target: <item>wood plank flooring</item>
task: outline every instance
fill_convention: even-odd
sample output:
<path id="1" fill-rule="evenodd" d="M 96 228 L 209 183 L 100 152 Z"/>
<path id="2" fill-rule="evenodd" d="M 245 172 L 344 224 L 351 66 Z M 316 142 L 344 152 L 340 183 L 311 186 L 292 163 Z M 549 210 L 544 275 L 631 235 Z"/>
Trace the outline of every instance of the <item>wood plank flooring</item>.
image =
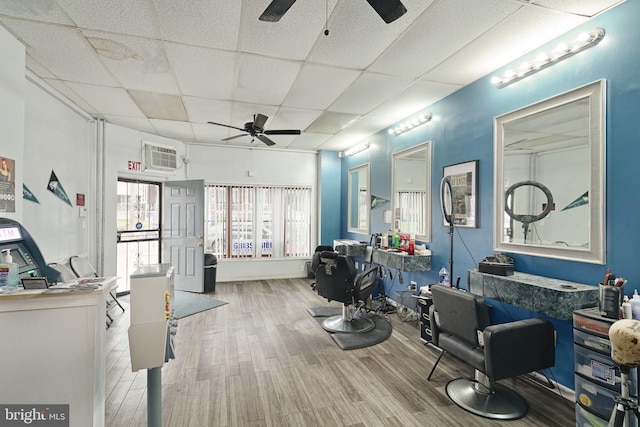
<path id="1" fill-rule="evenodd" d="M 529 413 L 525 418 L 513 421 L 494 421 L 475 416 L 459 408 L 448 399 L 443 387 L 453 378 L 473 375 L 472 369 L 446 354 L 429 382 L 426 378 L 437 356 L 437 351 L 421 343 L 417 323 L 401 322 L 395 314 L 388 315 L 393 327 L 392 336 L 383 343 L 363 349 L 343 351 L 307 312 L 306 308 L 330 305 L 309 288 L 310 279 L 284 279 L 260 281 L 217 283 L 214 298 L 226 301 L 228 305 L 180 319 L 176 340 L 176 359 L 164 365 L 162 371 L 163 393 L 163 426 L 180 427 L 243 427 L 384 426 L 388 427 L 407 426 L 576 426 L 573 403 L 523 378 L 500 382 L 522 393 L 529 403 Z M 106 426 L 147 426 L 146 371 L 131 372 L 128 344 L 129 311 L 123 314 L 112 311 L 114 322 L 107 331 L 106 390 Z"/>

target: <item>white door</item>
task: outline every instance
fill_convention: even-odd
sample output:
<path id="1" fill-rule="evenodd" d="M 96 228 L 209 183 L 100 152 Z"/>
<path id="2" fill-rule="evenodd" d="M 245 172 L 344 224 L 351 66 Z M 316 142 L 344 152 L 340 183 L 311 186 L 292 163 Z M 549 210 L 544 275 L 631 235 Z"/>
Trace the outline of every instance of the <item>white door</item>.
<path id="1" fill-rule="evenodd" d="M 163 198 L 163 215 L 162 254 L 163 262 L 172 264 L 174 268 L 174 283 L 175 289 L 195 292 L 204 292 L 203 270 L 204 206 L 204 180 L 191 180 L 189 181 L 173 181 L 164 183 Z"/>

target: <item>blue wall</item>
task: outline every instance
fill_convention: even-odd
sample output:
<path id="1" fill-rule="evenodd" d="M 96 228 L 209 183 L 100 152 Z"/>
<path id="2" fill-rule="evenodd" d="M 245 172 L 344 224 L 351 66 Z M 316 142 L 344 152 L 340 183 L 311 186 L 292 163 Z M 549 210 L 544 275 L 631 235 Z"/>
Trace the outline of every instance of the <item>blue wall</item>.
<path id="1" fill-rule="evenodd" d="M 634 223 L 640 214 L 640 191 L 635 183 L 640 182 L 636 172 L 640 155 L 640 51 L 637 47 L 640 31 L 637 21 L 640 16 L 640 2 L 628 1 L 599 16 L 534 52 L 550 50 L 560 42 L 575 38 L 580 32 L 602 26 L 606 31 L 606 36 L 600 44 L 502 89 L 498 89 L 490 83 L 491 76 L 521 64 L 524 57 L 462 89 L 425 109 L 434 115 L 433 122 L 399 137 L 393 137 L 382 131 L 370 139 L 371 149 L 355 156 L 342 159 L 342 206 L 346 206 L 347 195 L 346 186 L 348 169 L 367 162 L 371 164 L 371 193 L 391 200 L 391 154 L 428 140 L 432 141 L 432 241 L 427 243 L 433 254 L 432 271 L 405 276 L 405 285 L 386 279 L 387 294 L 392 296 L 395 290 L 403 289 L 410 279 L 417 280 L 419 285 L 435 283 L 440 265 L 448 265 L 449 245 L 448 229 L 442 226 L 442 216 L 438 203 L 439 186 L 443 165 L 479 159 L 478 185 L 479 229 L 457 229 L 454 241 L 454 274 L 462 277 L 461 286 L 466 288 L 466 271 L 475 267 L 483 257 L 493 253 L 493 154 L 493 120 L 496 116 L 601 79 L 607 80 L 606 167 L 606 266 L 515 254 L 517 271 L 595 285 L 601 280 L 608 266 L 618 275 L 628 279 L 627 292 L 632 293 L 640 284 L 640 264 L 637 260 L 639 229 Z M 573 358 L 571 322 L 551 319 L 558 333 L 557 359 L 553 374 L 560 383 L 573 388 Z M 496 304 L 495 321 L 543 316 L 511 306 Z M 389 204 L 372 211 L 372 232 L 384 232 L 390 227 L 382 222 L 382 211 L 391 208 Z M 342 211 L 341 237 L 369 241 L 369 236 L 349 234 L 346 228 L 346 209 Z"/>

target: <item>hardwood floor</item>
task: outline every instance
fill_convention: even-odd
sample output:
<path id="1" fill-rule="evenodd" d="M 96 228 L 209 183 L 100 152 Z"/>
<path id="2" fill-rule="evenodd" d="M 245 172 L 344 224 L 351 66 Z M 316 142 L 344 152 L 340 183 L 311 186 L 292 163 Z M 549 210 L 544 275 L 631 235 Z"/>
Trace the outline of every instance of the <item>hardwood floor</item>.
<path id="1" fill-rule="evenodd" d="M 181 319 L 176 338 L 176 359 L 165 364 L 162 370 L 163 394 L 163 425 L 172 427 L 321 426 L 467 426 L 575 426 L 574 404 L 522 377 L 500 382 L 516 390 L 526 398 L 530 406 L 528 415 L 521 420 L 499 422 L 475 416 L 459 408 L 448 399 L 443 387 L 453 378 L 473 375 L 472 368 L 446 354 L 429 382 L 426 378 L 437 356 L 437 351 L 421 343 L 416 323 L 401 322 L 395 314 L 389 316 L 393 326 L 392 336 L 381 344 L 362 349 L 343 351 L 305 310 L 310 307 L 327 306 L 327 302 L 310 289 L 307 278 L 244 282 L 218 283 L 212 298 L 227 301 L 227 305 Z M 128 304 L 125 314 L 114 313 L 114 324 L 107 330 L 106 391 L 106 426 L 146 426 L 146 371 L 131 372 L 127 332 L 129 325 Z"/>

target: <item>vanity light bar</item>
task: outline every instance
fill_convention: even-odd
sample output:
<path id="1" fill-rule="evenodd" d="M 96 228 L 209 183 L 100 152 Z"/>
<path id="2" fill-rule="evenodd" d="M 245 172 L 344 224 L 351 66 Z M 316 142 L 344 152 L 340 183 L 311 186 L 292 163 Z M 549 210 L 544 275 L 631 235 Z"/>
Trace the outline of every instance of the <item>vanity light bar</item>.
<path id="1" fill-rule="evenodd" d="M 371 143 L 367 142 L 365 143 L 359 144 L 350 148 L 346 150 L 342 153 L 346 156 L 352 156 L 365 150 L 369 148 L 370 144 Z"/>
<path id="2" fill-rule="evenodd" d="M 601 28 L 597 28 L 588 32 L 581 33 L 576 39 L 568 43 L 561 43 L 552 51 L 540 53 L 534 60 L 523 62 L 517 70 L 508 70 L 501 76 L 494 76 L 490 81 L 500 89 L 510 84 L 520 80 L 536 72 L 563 60 L 581 51 L 598 44 L 605 37 L 605 30 Z"/>
<path id="3" fill-rule="evenodd" d="M 413 118 L 409 119 L 397 126 L 388 130 L 389 134 L 396 136 L 429 122 L 432 118 L 432 114 L 430 113 L 422 113 Z"/>

